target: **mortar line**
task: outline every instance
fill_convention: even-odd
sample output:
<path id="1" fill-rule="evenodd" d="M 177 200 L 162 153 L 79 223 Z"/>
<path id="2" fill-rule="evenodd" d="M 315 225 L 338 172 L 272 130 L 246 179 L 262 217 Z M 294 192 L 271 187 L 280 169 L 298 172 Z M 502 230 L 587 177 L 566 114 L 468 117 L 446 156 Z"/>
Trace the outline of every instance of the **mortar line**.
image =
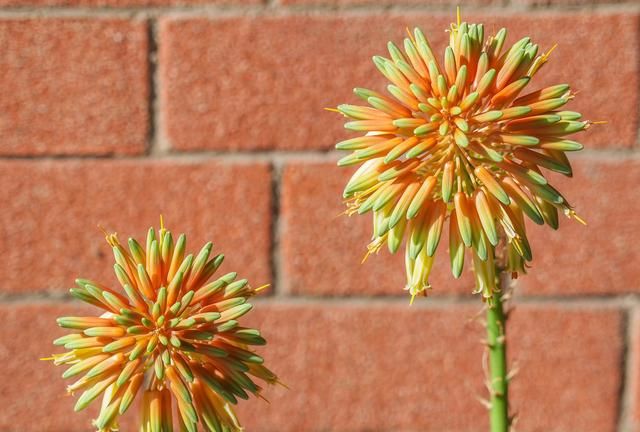
<path id="1" fill-rule="evenodd" d="M 405 305 L 409 308 L 438 308 L 452 306 L 482 306 L 479 297 L 470 294 L 442 294 L 417 301 L 409 306 L 409 298 L 400 290 L 398 295 L 367 296 L 363 295 L 349 296 L 330 295 L 324 296 L 288 293 L 284 295 L 256 297 L 254 301 L 276 304 L 313 304 L 337 306 L 344 305 L 382 306 L 387 305 Z M 519 296 L 514 299 L 513 307 L 526 306 L 542 307 L 551 306 L 571 309 L 618 310 L 630 311 L 640 307 L 640 294 L 598 295 L 586 295 L 582 294 L 571 296 Z M 9 304 L 33 302 L 47 302 L 60 303 L 77 302 L 66 290 L 26 292 L 24 293 L 0 293 L 0 304 Z"/>
<path id="2" fill-rule="evenodd" d="M 640 98 L 638 98 L 638 111 L 636 116 L 637 126 L 636 144 L 635 148 L 640 150 Z M 640 68 L 640 31 L 637 35 L 636 45 L 637 49 L 636 50 L 636 56 L 637 54 L 636 63 L 639 70 Z M 636 92 L 640 94 L 640 80 L 635 88 Z"/>
<path id="3" fill-rule="evenodd" d="M 522 1 L 518 2 L 513 0 L 503 0 L 503 5 L 513 12 L 521 13 L 560 12 L 591 12 L 603 10 L 608 10 L 625 11 L 634 10 L 635 5 L 633 1 L 629 0 L 623 0 L 617 3 L 610 3 L 604 4 L 593 1 L 586 3 L 566 4 L 556 3 L 534 2 Z"/>
<path id="4" fill-rule="evenodd" d="M 272 196 L 270 233 L 271 237 L 270 259 L 272 282 L 272 288 L 271 295 L 275 297 L 280 297 L 286 293 L 287 289 L 283 284 L 284 280 L 282 276 L 282 260 L 280 248 L 281 232 L 281 199 L 282 177 L 282 163 L 275 160 L 271 162 L 271 190 Z"/>
<path id="5" fill-rule="evenodd" d="M 252 15 L 269 16 L 310 15 L 317 14 L 343 16 L 382 14 L 409 15 L 413 13 L 425 13 L 434 15 L 448 15 L 455 14 L 455 5 L 437 4 L 433 5 L 427 4 L 395 5 L 391 2 L 387 3 L 360 5 L 356 4 L 335 6 L 323 4 L 307 5 L 282 5 L 273 0 L 267 0 L 263 3 L 255 5 L 191 5 L 111 7 L 107 6 L 91 7 L 65 6 L 16 6 L 0 7 L 0 18 L 98 17 L 132 17 L 136 16 L 151 17 L 168 14 L 175 16 L 194 17 L 218 17 Z M 526 13 L 533 16 L 542 16 L 560 13 L 567 14 L 584 11 L 591 13 L 636 13 L 640 11 L 640 5 L 629 2 L 612 4 L 564 5 L 556 4 L 551 6 L 531 5 L 522 5 L 509 3 L 505 6 L 500 4 L 465 6 L 463 10 L 464 15 L 483 14 L 492 14 L 505 15 Z"/>
<path id="6" fill-rule="evenodd" d="M 640 296 L 632 294 L 622 295 L 596 295 L 590 296 L 586 295 L 564 296 L 521 296 L 514 299 L 512 306 L 517 308 L 518 305 L 527 306 L 555 306 L 596 309 L 618 309 L 627 310 L 640 306 Z M 281 298 L 265 299 L 264 301 L 307 304 L 317 303 L 322 304 L 335 304 L 348 303 L 368 305 L 375 305 L 396 304 L 409 306 L 409 297 L 405 295 L 359 296 L 342 297 L 337 295 L 326 296 L 303 295 L 291 295 Z M 444 294 L 432 297 L 413 303 L 412 307 L 423 307 L 464 306 L 483 305 L 478 297 L 470 294 Z"/>
<path id="7" fill-rule="evenodd" d="M 149 17 L 148 22 L 148 88 L 149 93 L 148 104 L 148 128 L 149 126 L 147 149 L 146 155 L 157 154 L 158 150 L 158 132 L 159 126 L 157 105 L 158 91 L 157 83 L 158 55 L 158 39 L 157 22 L 155 18 Z"/>
<path id="8" fill-rule="evenodd" d="M 0 155 L 0 161 L 56 161 L 107 160 L 135 161 L 144 160 L 178 161 L 201 160 L 219 160 L 231 162 L 261 162 L 316 161 L 335 161 L 348 153 L 331 149 L 284 150 L 277 149 L 267 150 L 210 150 L 178 151 L 174 149 L 170 149 L 161 136 L 162 115 L 156 112 L 161 110 L 157 105 L 154 109 L 157 115 L 154 124 L 156 140 L 158 141 L 156 151 L 149 153 L 143 153 L 136 155 L 124 154 L 84 155 L 80 154 L 40 155 Z M 587 160 L 631 161 L 640 159 L 640 148 L 633 147 L 622 149 L 600 149 L 588 148 L 568 155 L 572 161 Z"/>
<path id="9" fill-rule="evenodd" d="M 634 344 L 638 336 L 636 328 L 638 323 L 637 308 L 630 308 L 626 313 L 626 319 L 623 323 L 623 327 L 624 355 L 621 364 L 622 370 L 620 396 L 620 407 L 618 419 L 618 432 L 630 432 L 634 430 L 633 410 L 634 400 L 636 396 L 634 394 L 638 388 L 637 381 L 638 376 L 635 367 L 637 360 L 637 353 L 634 347 Z"/>
<path id="10" fill-rule="evenodd" d="M 627 357 L 629 353 L 629 334 L 630 310 L 623 310 L 621 313 L 621 321 L 619 331 L 622 343 L 622 349 L 621 356 L 619 360 L 619 366 L 620 380 L 617 398 L 618 405 L 617 420 L 617 429 L 621 432 L 625 430 L 624 419 L 626 415 L 625 396 L 627 392 L 627 370 L 628 364 Z"/>

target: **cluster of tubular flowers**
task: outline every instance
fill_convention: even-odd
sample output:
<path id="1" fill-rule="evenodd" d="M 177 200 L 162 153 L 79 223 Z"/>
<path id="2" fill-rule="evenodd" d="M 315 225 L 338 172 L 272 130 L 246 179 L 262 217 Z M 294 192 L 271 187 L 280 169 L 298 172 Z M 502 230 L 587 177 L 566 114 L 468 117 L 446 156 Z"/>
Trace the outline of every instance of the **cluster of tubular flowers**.
<path id="1" fill-rule="evenodd" d="M 212 243 L 207 243 L 197 255 L 185 255 L 186 238 L 181 234 L 175 243 L 170 232 L 162 228 L 156 233 L 152 227 L 148 233 L 145 250 L 135 239 L 128 239 L 128 251 L 119 242 L 115 234 L 107 235 L 107 241 L 112 247 L 115 259 L 114 271 L 125 293 L 89 280 L 77 279 L 77 287 L 70 290 L 73 296 L 106 311 L 98 317 L 61 317 L 56 322 L 72 332 L 54 341 L 55 345 L 63 346 L 68 351 L 52 356 L 55 364 L 69 366 L 62 377 L 78 379 L 67 388 L 70 393 L 81 392 L 74 409 L 80 411 L 102 394 L 102 407 L 94 424 L 99 432 L 118 431 L 118 417 L 125 413 L 137 395 L 141 394 L 141 432 L 168 432 L 176 430 L 193 432 L 199 430 L 222 432 L 242 430 L 232 408 L 238 398 L 247 399 L 250 393 L 258 395 L 261 389 L 250 376 L 256 377 L 269 383 L 277 383 L 277 377 L 263 365 L 263 359 L 248 347 L 266 343 L 257 330 L 240 326 L 237 320 L 253 307 L 246 301 L 259 290 L 250 287 L 245 279 L 236 279 L 236 273 L 230 273 L 208 282 L 225 258 L 222 254 L 211 257 Z"/>
<path id="2" fill-rule="evenodd" d="M 496 245 L 503 240 L 508 254 L 508 269 L 516 276 L 533 257 L 525 230 L 524 214 L 536 223 L 558 228 L 558 211 L 580 220 L 566 199 L 546 180 L 543 169 L 571 176 L 572 170 L 565 152 L 581 150 L 582 145 L 566 136 L 586 129 L 592 123 L 580 120 L 581 114 L 561 108 L 574 97 L 569 85 L 560 84 L 530 92 L 524 91 L 532 78 L 547 61 L 549 52 L 539 55 L 537 46 L 527 36 L 505 50 L 506 29 L 502 29 L 485 40 L 483 24 L 458 23 L 450 28 L 450 42 L 441 61 L 436 57 L 426 37 L 418 28 L 404 40 L 404 52 L 392 43 L 387 44 L 390 58 L 375 56 L 372 62 L 390 82 L 387 96 L 361 87 L 353 91 L 370 106 L 340 105 L 336 109 L 350 120 L 344 128 L 366 135 L 337 143 L 336 149 L 353 151 L 339 161 L 340 167 L 361 164 L 344 189 L 348 214 L 373 212 L 373 237 L 368 253 L 377 252 L 385 242 L 392 254 L 406 241 L 407 288 L 412 296 L 426 294 L 435 253 L 443 233 L 448 225 L 450 262 L 454 278 L 461 276 L 466 250 L 471 250 L 478 292 L 490 303 L 497 288 L 494 262 Z"/>

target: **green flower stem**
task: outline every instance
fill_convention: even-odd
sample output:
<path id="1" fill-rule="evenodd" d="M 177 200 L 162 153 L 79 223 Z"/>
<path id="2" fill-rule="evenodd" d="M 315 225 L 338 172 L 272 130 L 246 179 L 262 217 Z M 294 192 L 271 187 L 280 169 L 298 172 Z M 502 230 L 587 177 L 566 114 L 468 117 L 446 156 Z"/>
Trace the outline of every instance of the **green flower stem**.
<path id="1" fill-rule="evenodd" d="M 506 348 L 506 318 L 503 308 L 502 292 L 495 293 L 493 305 L 488 308 L 487 315 L 487 329 L 489 356 L 489 368 L 491 395 L 490 402 L 490 432 L 508 432 L 510 423 L 508 405 L 508 386 Z M 496 269 L 499 276 L 499 283 L 503 282 L 503 274 Z"/>

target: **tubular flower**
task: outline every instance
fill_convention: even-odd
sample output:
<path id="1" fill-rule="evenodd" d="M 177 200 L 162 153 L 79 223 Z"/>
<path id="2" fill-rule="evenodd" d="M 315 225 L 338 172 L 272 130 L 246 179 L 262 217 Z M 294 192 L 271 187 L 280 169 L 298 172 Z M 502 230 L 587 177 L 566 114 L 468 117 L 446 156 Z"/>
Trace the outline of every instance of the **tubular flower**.
<path id="1" fill-rule="evenodd" d="M 339 105 L 336 110 L 349 119 L 344 128 L 366 135 L 337 143 L 336 149 L 353 151 L 337 163 L 341 166 L 361 164 L 344 189 L 348 214 L 373 212 L 373 238 L 366 254 L 377 252 L 384 243 L 394 254 L 405 240 L 407 288 L 412 296 L 426 293 L 436 250 L 448 226 L 450 263 L 454 278 L 462 274 L 466 248 L 470 249 L 476 274 L 478 291 L 486 301 L 491 301 L 495 289 L 494 251 L 501 238 L 506 242 L 509 270 L 516 276 L 533 257 L 525 231 L 524 214 L 536 223 L 558 228 L 558 211 L 579 220 L 570 204 L 545 178 L 542 169 L 572 176 L 572 170 L 565 152 L 581 150 L 583 145 L 566 137 L 588 128 L 592 122 L 582 121 L 579 113 L 561 110 L 574 96 L 568 84 L 560 84 L 530 92 L 524 90 L 532 78 L 547 61 L 550 52 L 538 55 L 538 46 L 527 36 L 505 50 L 506 29 L 502 29 L 485 40 L 483 24 L 459 22 L 450 28 L 450 41 L 441 60 L 437 59 L 425 35 L 418 28 L 404 40 L 404 52 L 392 43 L 387 44 L 390 57 L 373 56 L 373 63 L 391 83 L 387 88 L 389 96 L 359 87 L 353 92 L 369 106 Z"/>
<path id="2" fill-rule="evenodd" d="M 80 377 L 67 388 L 70 393 L 82 392 L 75 406 L 76 411 L 82 410 L 102 394 L 102 408 L 94 424 L 99 432 L 118 431 L 118 417 L 125 413 L 137 395 L 141 394 L 141 432 L 171 432 L 175 426 L 180 431 L 242 431 L 232 408 L 238 398 L 247 399 L 250 392 L 258 396 L 262 388 L 249 376 L 257 377 L 269 383 L 277 383 L 277 377 L 263 365 L 263 359 L 250 349 L 249 345 L 262 345 L 266 343 L 257 330 L 240 326 L 237 320 L 253 308 L 246 300 L 260 290 L 249 287 L 246 279 L 236 279 L 236 273 L 230 273 L 208 282 L 223 261 L 223 254 L 210 258 L 212 243 L 207 243 L 197 255 L 185 255 L 186 238 L 183 233 L 175 242 L 170 232 L 162 228 L 156 233 L 152 227 L 148 232 L 145 249 L 133 238 L 128 239 L 128 251 L 120 244 L 115 233 L 106 236 L 115 256 L 115 273 L 124 293 L 86 279 L 76 279 L 77 287 L 70 290 L 73 296 L 106 311 L 98 317 L 64 317 L 57 320 L 59 326 L 70 329 L 71 333 L 55 340 L 54 345 L 64 346 L 67 352 L 52 357 L 56 365 L 69 365 L 62 378 Z"/>

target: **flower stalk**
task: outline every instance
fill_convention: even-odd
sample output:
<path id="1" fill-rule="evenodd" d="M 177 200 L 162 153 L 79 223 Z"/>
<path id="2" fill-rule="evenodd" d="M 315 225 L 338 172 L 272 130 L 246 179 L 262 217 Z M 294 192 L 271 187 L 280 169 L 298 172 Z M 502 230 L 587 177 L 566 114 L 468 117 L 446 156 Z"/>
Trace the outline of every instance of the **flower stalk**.
<path id="1" fill-rule="evenodd" d="M 489 382 L 491 396 L 490 401 L 490 432 L 507 432 L 509 428 L 508 375 L 507 364 L 506 323 L 506 317 L 503 306 L 503 296 L 499 294 L 494 296 L 494 303 L 487 308 L 487 341 L 489 353 L 489 366 L 490 384 Z M 502 277 L 498 278 L 502 282 Z M 497 273 L 501 276 L 503 273 Z"/>

